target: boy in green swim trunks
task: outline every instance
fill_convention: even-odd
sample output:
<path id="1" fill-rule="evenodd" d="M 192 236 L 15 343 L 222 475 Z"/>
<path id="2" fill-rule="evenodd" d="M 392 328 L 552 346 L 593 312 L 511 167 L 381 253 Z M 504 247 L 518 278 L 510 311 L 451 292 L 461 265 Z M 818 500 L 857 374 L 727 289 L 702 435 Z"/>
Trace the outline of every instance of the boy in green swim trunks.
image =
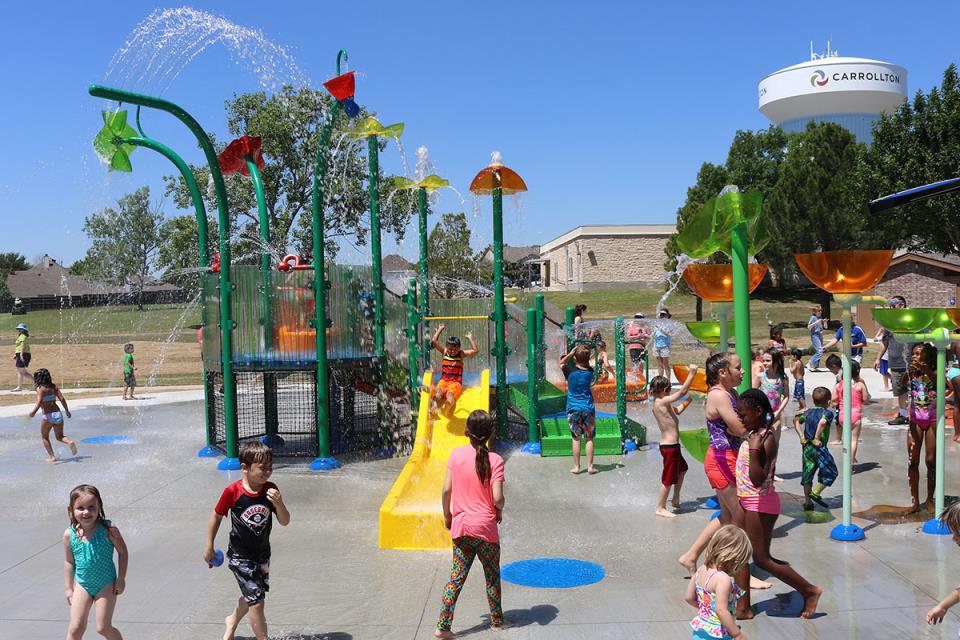
<path id="1" fill-rule="evenodd" d="M 830 390 L 822 386 L 814 389 L 812 396 L 815 406 L 803 414 L 794 417 L 794 426 L 802 445 L 802 483 L 805 499 L 804 510 L 813 510 L 813 501 L 827 509 L 827 503 L 821 499 L 821 492 L 836 480 L 838 472 L 834 459 L 824 441 L 829 437 L 829 425 L 835 418 L 834 412 L 829 409 L 832 396 Z M 815 474 L 819 474 L 819 481 L 815 489 L 812 487 Z"/>

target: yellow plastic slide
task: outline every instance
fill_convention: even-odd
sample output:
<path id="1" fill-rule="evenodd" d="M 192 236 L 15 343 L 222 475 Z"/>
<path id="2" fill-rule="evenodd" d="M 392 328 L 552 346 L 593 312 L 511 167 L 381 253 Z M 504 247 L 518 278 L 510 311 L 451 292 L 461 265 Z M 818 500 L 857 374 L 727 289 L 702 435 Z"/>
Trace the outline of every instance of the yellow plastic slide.
<path id="1" fill-rule="evenodd" d="M 441 493 L 445 478 L 447 461 L 453 449 L 469 442 L 465 432 L 467 416 L 476 409 L 489 410 L 489 370 L 485 369 L 481 374 L 479 386 L 465 387 L 450 417 L 442 412 L 432 419 L 429 415 L 429 393 L 421 391 L 419 407 L 418 423 L 413 452 L 380 508 L 379 547 L 384 548 L 415 550 L 450 550 L 451 542 L 449 532 L 444 526 L 441 502 Z M 433 372 L 426 371 L 423 380 L 424 388 L 430 388 Z"/>

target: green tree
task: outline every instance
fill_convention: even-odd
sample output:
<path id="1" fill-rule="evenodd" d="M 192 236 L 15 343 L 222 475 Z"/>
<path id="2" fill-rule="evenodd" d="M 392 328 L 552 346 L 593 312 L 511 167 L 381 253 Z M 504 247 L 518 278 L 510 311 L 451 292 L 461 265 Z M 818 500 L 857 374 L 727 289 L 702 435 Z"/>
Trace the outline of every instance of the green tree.
<path id="1" fill-rule="evenodd" d="M 249 135 L 261 137 L 266 165 L 262 171 L 267 212 L 271 231 L 271 252 L 278 258 L 292 248 L 308 260 L 312 260 L 312 231 L 311 226 L 312 180 L 320 129 L 334 100 L 322 91 L 306 88 L 294 89 L 288 86 L 269 96 L 262 92 L 241 94 L 226 102 L 227 129 L 231 136 Z M 366 184 L 367 166 L 365 155 L 366 140 L 354 141 L 335 130 L 328 154 L 328 170 L 324 186 L 326 207 L 326 250 L 331 257 L 336 255 L 338 238 L 348 238 L 361 245 L 366 243 L 369 224 L 366 214 L 369 203 Z M 249 177 L 235 175 L 225 178 L 230 206 L 234 262 L 255 264 L 259 255 L 259 220 L 254 191 Z M 393 193 L 392 182 L 381 175 L 381 226 L 401 240 L 414 205 L 412 192 Z M 189 191 L 180 176 L 167 176 L 167 191 L 179 209 L 193 209 Z M 192 166 L 199 185 L 209 184 L 209 168 Z M 210 189 L 204 194 L 208 212 L 216 211 L 215 193 Z M 351 123 L 344 115 L 338 119 L 338 127 L 348 127 Z M 226 145 L 214 142 L 219 153 Z M 386 147 L 387 141 L 380 141 L 381 150 Z"/>
<path id="2" fill-rule="evenodd" d="M 428 251 L 431 280 L 436 277 L 438 282 L 431 282 L 431 288 L 444 297 L 452 298 L 458 288 L 456 281 L 474 282 L 478 276 L 480 259 L 473 252 L 470 244 L 471 234 L 465 213 L 444 213 L 440 221 L 431 231 L 428 238 Z"/>
<path id="3" fill-rule="evenodd" d="M 199 289 L 199 249 L 197 220 L 195 215 L 181 215 L 165 220 L 160 229 L 160 245 L 157 255 L 157 266 L 163 273 L 162 278 L 166 281 L 173 282 L 185 288 Z M 208 256 L 211 260 L 216 251 L 217 227 L 214 221 L 208 221 Z"/>
<path id="4" fill-rule="evenodd" d="M 5 253 L 0 253 L 0 307 L 4 308 L 13 303 L 14 298 L 8 287 L 6 280 L 10 273 L 17 271 L 28 269 L 30 265 L 22 254 L 14 252 L 9 252 Z"/>
<path id="5" fill-rule="evenodd" d="M 156 265 L 156 258 L 160 245 L 160 230 L 163 223 L 163 216 L 160 205 L 151 207 L 149 187 L 143 187 L 118 199 L 118 209 L 107 208 L 86 217 L 83 230 L 93 241 L 83 261 L 83 274 L 118 285 L 129 285 L 135 293 L 138 309 L 143 310 L 143 290 L 146 282 Z"/>
<path id="6" fill-rule="evenodd" d="M 960 173 L 960 83 L 956 65 L 952 64 L 945 69 L 940 87 L 934 87 L 927 93 L 918 90 L 912 102 L 906 102 L 893 114 L 882 117 L 874 128 L 873 143 L 865 158 L 865 178 L 868 194 L 871 199 L 910 188 L 955 177 Z M 955 194 L 923 200 L 874 216 L 871 221 L 882 234 L 884 243 L 876 246 L 902 246 L 943 254 L 960 254 L 960 198 Z"/>
<path id="7" fill-rule="evenodd" d="M 786 157 L 781 168 L 780 178 L 764 202 L 773 240 L 761 254 L 761 258 L 782 274 L 795 270 L 793 254 L 799 252 L 828 251 L 876 246 L 878 232 L 865 213 L 865 192 L 862 165 L 866 147 L 848 130 L 834 123 L 809 123 L 805 131 L 790 137 Z"/>

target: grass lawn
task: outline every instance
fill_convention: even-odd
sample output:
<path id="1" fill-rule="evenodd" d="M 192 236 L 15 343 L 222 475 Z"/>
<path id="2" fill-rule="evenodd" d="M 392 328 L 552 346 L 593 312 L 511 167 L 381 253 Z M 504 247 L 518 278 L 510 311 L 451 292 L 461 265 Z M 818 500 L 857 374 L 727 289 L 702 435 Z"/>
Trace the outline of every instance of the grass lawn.
<path id="1" fill-rule="evenodd" d="M 129 340 L 166 341 L 176 326 L 184 327 L 200 324 L 199 305 L 172 304 L 146 306 L 142 312 L 133 305 L 56 309 L 32 311 L 22 316 L 5 316 L 0 325 L 0 343 L 13 343 L 17 334 L 15 327 L 20 321 L 29 325 L 31 342 L 35 344 L 94 344 L 99 343 L 122 344 Z M 179 341 L 196 341 L 196 331 L 183 330 L 175 339 Z"/>

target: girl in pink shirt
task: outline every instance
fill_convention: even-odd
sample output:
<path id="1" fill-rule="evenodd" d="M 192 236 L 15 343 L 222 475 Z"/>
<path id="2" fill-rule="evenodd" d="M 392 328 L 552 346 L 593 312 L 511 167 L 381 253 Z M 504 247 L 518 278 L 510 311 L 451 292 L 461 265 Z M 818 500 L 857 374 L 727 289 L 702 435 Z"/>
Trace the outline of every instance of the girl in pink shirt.
<path id="1" fill-rule="evenodd" d="M 471 443 L 454 449 L 448 460 L 446 477 L 442 493 L 442 504 L 446 528 L 450 530 L 453 543 L 453 562 L 450 580 L 443 590 L 441 611 L 435 633 L 437 638 L 454 638 L 451 628 L 456 603 L 474 559 L 479 556 L 485 575 L 487 598 L 491 613 L 491 628 L 503 628 L 503 618 L 501 602 L 500 555 L 498 523 L 502 521 L 504 468 L 504 461 L 498 454 L 489 452 L 488 445 L 494 423 L 487 411 L 475 410 L 468 417 L 465 431 Z"/>

